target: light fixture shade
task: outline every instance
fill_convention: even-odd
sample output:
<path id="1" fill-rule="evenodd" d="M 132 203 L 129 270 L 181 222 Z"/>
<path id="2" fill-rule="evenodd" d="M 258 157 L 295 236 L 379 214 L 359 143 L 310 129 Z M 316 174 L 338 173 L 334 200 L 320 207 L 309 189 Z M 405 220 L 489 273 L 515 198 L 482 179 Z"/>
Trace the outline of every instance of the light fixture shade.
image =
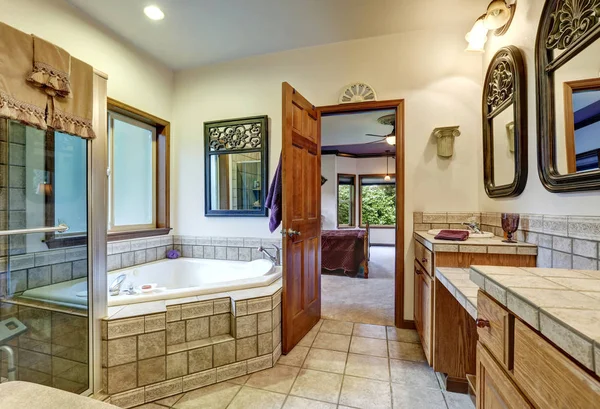
<path id="1" fill-rule="evenodd" d="M 144 12 L 146 16 L 152 20 L 160 20 L 164 19 L 164 14 L 161 9 L 157 6 L 153 5 L 151 5 L 144 8 Z"/>
<path id="2" fill-rule="evenodd" d="M 390 181 L 391 179 L 390 175 L 385 175 L 384 180 L 386 181 Z"/>
<path id="3" fill-rule="evenodd" d="M 510 9 L 504 0 L 493 0 L 489 5 L 484 19 L 484 23 L 485 27 L 489 30 L 495 30 L 504 26 L 509 22 L 511 17 L 511 13 Z"/>
<path id="4" fill-rule="evenodd" d="M 488 29 L 485 26 L 483 17 L 480 17 L 475 23 L 473 27 L 469 33 L 464 37 L 468 43 L 466 51 L 475 52 L 485 52 L 484 47 L 487 40 Z"/>
<path id="5" fill-rule="evenodd" d="M 394 136 L 387 136 L 385 139 L 388 144 L 393 146 L 394 145 L 396 144 L 396 137 Z"/>
<path id="6" fill-rule="evenodd" d="M 52 193 L 52 185 L 48 183 L 44 182 L 38 184 L 36 192 L 37 195 L 41 195 L 50 196 Z"/>

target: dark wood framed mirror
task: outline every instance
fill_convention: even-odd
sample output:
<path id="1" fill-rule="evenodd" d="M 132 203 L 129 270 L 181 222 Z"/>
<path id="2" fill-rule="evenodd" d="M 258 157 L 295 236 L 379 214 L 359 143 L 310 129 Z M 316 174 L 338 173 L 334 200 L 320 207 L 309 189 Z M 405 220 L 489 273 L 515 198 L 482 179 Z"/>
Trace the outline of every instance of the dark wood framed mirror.
<path id="1" fill-rule="evenodd" d="M 538 173 L 545 188 L 552 192 L 563 192 L 593 190 L 600 190 L 600 170 L 598 166 L 600 157 L 600 40 L 600 1 L 556 0 L 546 0 L 538 29 L 535 48 L 538 140 Z"/>
<path id="2" fill-rule="evenodd" d="M 214 216 L 245 217 L 252 216 L 264 217 L 269 214 L 265 205 L 268 186 L 268 116 L 257 116 L 244 118 L 208 122 L 204 122 L 205 146 L 205 216 Z"/>
<path id="3" fill-rule="evenodd" d="M 528 169 L 527 114 L 527 90 L 524 60 L 518 47 L 510 46 L 501 49 L 495 54 L 488 68 L 485 80 L 482 104 L 484 171 L 484 184 L 487 195 L 492 198 L 517 196 L 523 192 L 527 181 Z"/>

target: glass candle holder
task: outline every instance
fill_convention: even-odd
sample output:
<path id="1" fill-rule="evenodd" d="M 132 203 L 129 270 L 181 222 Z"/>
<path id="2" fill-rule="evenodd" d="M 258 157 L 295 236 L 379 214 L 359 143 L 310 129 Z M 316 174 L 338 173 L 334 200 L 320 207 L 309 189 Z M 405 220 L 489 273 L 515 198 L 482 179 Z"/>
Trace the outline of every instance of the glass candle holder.
<path id="1" fill-rule="evenodd" d="M 519 224 L 520 216 L 519 214 L 511 213 L 502 213 L 501 218 L 502 226 L 503 230 L 507 235 L 507 239 L 503 240 L 503 242 L 510 243 L 517 243 L 517 241 L 513 239 L 513 235 L 518 229 Z"/>

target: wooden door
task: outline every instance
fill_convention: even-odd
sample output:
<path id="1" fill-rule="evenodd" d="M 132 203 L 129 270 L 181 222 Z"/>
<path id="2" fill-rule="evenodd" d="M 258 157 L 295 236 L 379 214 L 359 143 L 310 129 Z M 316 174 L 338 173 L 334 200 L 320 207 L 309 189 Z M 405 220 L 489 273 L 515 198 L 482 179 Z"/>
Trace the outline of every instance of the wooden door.
<path id="1" fill-rule="evenodd" d="M 477 394 L 477 409 L 532 409 L 532 407 L 523 396 L 517 387 L 481 343 L 477 345 L 477 372 L 476 376 Z"/>
<path id="2" fill-rule="evenodd" d="M 319 320 L 321 315 L 321 233 L 320 229 L 321 201 L 321 162 L 320 115 L 312 104 L 287 83 L 283 83 L 282 89 L 283 105 L 282 153 L 283 189 L 282 207 L 283 259 L 282 331 L 282 351 L 285 355 L 298 343 Z"/>

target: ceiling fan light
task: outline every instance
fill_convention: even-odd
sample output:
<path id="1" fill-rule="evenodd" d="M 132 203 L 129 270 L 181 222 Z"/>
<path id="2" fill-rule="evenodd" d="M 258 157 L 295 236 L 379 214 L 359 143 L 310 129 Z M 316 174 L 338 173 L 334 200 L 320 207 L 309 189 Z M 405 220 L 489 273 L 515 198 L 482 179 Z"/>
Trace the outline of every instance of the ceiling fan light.
<path id="1" fill-rule="evenodd" d="M 510 9 L 505 0 L 493 0 L 489 5 L 484 19 L 484 23 L 485 27 L 489 30 L 494 30 L 500 28 L 504 26 L 510 21 L 511 13 Z"/>
<path id="2" fill-rule="evenodd" d="M 394 145 L 396 144 L 396 137 L 394 136 L 387 136 L 385 139 L 388 144 L 393 146 Z"/>

